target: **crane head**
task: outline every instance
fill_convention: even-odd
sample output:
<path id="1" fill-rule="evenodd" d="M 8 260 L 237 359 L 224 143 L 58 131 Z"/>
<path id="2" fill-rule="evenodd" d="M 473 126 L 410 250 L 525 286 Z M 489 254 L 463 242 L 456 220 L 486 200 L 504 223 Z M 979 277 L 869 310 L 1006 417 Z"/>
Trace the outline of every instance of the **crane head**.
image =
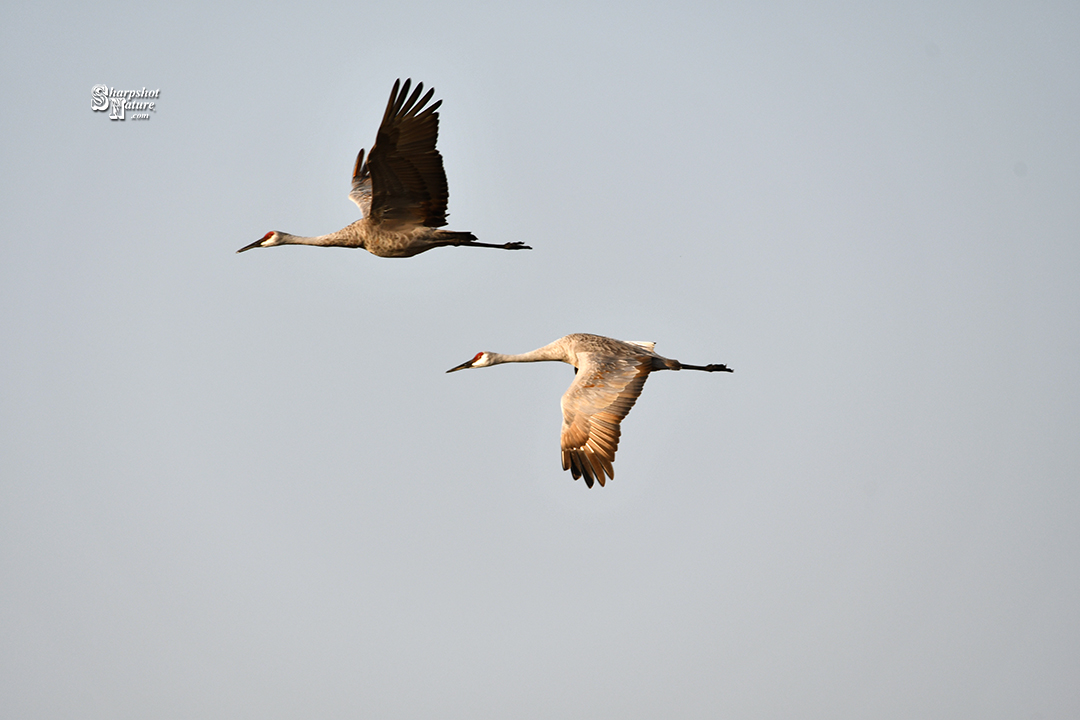
<path id="1" fill-rule="evenodd" d="M 261 238 L 255 242 L 242 248 L 236 252 L 239 253 L 258 247 L 267 247 L 282 244 L 282 240 L 281 233 L 276 231 L 272 231 L 267 233 Z"/>
<path id="2" fill-rule="evenodd" d="M 476 354 L 473 358 L 466 362 L 447 371 L 447 373 L 469 368 L 484 367 L 492 364 L 491 362 L 490 353 L 485 352 L 481 352 Z"/>

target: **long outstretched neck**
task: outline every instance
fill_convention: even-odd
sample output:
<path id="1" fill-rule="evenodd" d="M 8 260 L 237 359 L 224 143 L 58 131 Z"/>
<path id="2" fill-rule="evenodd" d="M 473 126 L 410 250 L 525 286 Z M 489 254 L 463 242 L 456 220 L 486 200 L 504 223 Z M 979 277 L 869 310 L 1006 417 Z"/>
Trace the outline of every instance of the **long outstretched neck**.
<path id="1" fill-rule="evenodd" d="M 706 366 L 697 366 L 680 363 L 680 369 L 687 369 L 711 372 L 735 372 L 723 364 L 710 364 Z"/>
<path id="2" fill-rule="evenodd" d="M 295 244 L 321 246 L 336 246 L 363 247 L 362 239 L 350 234 L 346 234 L 343 229 L 336 232 L 324 235 L 310 237 L 306 236 L 298 236 L 278 231 L 279 240 L 277 244 Z"/>
<path id="3" fill-rule="evenodd" d="M 571 362 L 564 347 L 557 341 L 548 345 L 526 353 L 507 355 L 496 353 L 487 353 L 489 364 L 553 361 Z"/>
<path id="4" fill-rule="evenodd" d="M 520 363 L 550 361 L 567 361 L 563 354 L 544 353 L 540 352 L 546 348 L 542 348 L 527 353 L 507 355 L 496 353 L 487 353 L 489 365 L 508 363 Z"/>

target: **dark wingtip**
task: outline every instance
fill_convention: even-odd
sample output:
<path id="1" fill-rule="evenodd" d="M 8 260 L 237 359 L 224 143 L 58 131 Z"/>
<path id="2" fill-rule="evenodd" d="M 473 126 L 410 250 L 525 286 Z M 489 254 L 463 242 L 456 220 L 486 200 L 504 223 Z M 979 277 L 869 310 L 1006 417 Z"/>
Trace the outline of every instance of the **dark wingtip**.
<path id="1" fill-rule="evenodd" d="M 355 179 L 360 176 L 361 172 L 363 168 L 363 162 L 365 153 L 365 149 L 363 147 L 359 152 L 355 163 L 352 177 Z"/>

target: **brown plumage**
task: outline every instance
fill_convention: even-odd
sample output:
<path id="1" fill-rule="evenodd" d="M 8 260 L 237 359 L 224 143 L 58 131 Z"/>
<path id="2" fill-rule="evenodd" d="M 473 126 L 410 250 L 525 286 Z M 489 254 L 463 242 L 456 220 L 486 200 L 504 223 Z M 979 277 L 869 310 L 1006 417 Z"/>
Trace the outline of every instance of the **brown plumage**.
<path id="1" fill-rule="evenodd" d="M 575 378 L 561 400 L 563 415 L 561 441 L 563 470 L 569 470 L 575 479 L 584 478 L 587 486 L 592 487 L 595 480 L 603 487 L 606 478 L 614 478 L 613 462 L 620 436 L 620 424 L 636 402 L 650 371 L 690 369 L 711 372 L 734 372 L 724 364 L 694 366 L 661 356 L 653 351 L 655 342 L 627 342 L 591 334 L 571 334 L 529 353 L 511 355 L 483 352 L 447 372 L 511 362 L 561 361 L 575 366 Z"/>
<path id="2" fill-rule="evenodd" d="M 278 231 L 270 231 L 257 241 L 237 251 L 288 244 L 363 248 L 381 257 L 410 257 L 436 247 L 451 246 L 487 247 L 507 249 L 532 249 L 520 242 L 497 244 L 480 243 L 471 232 L 439 230 L 446 225 L 448 189 L 442 158 L 436 147 L 441 100 L 427 106 L 434 93 L 433 88 L 421 97 L 422 83 L 409 95 L 411 79 L 402 84 L 399 79 L 394 85 L 374 144 L 366 163 L 362 148 L 354 166 L 350 197 L 362 211 L 363 218 L 336 232 L 316 237 L 298 236 Z"/>

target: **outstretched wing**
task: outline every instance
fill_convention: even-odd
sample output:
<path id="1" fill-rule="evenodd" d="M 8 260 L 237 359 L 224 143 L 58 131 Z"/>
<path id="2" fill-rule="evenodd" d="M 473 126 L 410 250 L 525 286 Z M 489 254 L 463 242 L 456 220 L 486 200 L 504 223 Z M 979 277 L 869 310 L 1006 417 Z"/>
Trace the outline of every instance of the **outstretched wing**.
<path id="1" fill-rule="evenodd" d="M 578 353 L 579 364 L 574 380 L 562 399 L 563 421 L 561 439 L 563 470 L 570 470 L 575 480 L 583 476 L 588 487 L 592 487 L 594 479 L 603 487 L 606 476 L 613 479 L 614 473 L 612 465 L 620 436 L 620 423 L 634 405 L 652 368 L 652 360 L 649 356 L 629 357 Z"/>
<path id="2" fill-rule="evenodd" d="M 350 198 L 373 220 L 438 227 L 445 226 L 448 188 L 441 155 L 436 148 L 438 133 L 438 110 L 441 100 L 425 107 L 435 92 L 432 88 L 421 99 L 422 83 L 409 95 L 411 80 L 406 80 L 403 85 L 398 79 L 393 87 L 376 140 L 365 163 L 363 149 L 358 156 L 354 171 Z"/>

